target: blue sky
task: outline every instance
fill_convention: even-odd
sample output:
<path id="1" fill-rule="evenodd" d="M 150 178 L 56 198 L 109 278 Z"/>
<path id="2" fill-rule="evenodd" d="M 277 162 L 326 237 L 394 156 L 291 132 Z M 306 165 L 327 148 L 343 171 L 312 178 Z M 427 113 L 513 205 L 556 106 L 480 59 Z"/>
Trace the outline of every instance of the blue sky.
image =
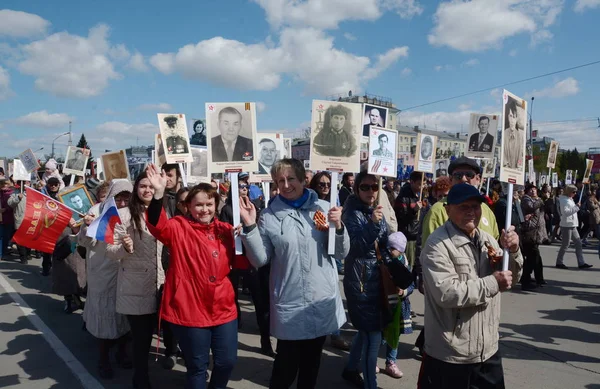
<path id="1" fill-rule="evenodd" d="M 205 101 L 256 101 L 259 108 L 258 123 L 259 131 L 296 133 L 310 121 L 311 100 L 352 90 L 354 94 L 366 92 L 390 97 L 400 109 L 599 60 L 600 34 L 597 29 L 600 0 L 489 0 L 437 2 L 422 0 L 264 0 L 180 1 L 162 2 L 151 0 L 86 2 L 66 0 L 60 2 L 4 0 L 0 12 L 0 156 L 12 157 L 24 149 L 45 147 L 37 156 L 50 152 L 52 139 L 68 129 L 69 119 L 73 122 L 74 143 L 83 131 L 95 154 L 136 144 L 149 145 L 157 128 L 156 113 L 182 112 L 189 118 L 202 116 Z M 525 98 L 536 97 L 533 109 L 534 127 L 543 135 L 555 137 L 563 147 L 600 147 L 599 108 L 600 64 L 510 86 L 508 90 Z M 470 112 L 500 112 L 500 89 L 402 112 L 399 117 L 401 124 L 455 132 L 467 127 Z M 66 137 L 56 142 L 57 153 L 65 152 Z M 580 121 L 550 123 L 575 119 Z"/>

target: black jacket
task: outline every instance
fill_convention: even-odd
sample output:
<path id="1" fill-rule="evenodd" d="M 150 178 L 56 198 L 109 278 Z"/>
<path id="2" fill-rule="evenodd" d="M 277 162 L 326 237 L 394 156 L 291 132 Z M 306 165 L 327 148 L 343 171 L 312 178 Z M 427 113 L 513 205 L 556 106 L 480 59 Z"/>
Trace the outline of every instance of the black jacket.
<path id="1" fill-rule="evenodd" d="M 496 203 L 494 209 L 494 215 L 495 215 L 499 231 L 505 229 L 506 216 L 507 206 L 507 200 L 506 196 L 501 197 Z M 521 233 L 521 223 L 517 209 L 517 204 L 513 201 L 512 208 L 511 225 L 515 227 L 515 231 L 519 234 Z"/>
<path id="2" fill-rule="evenodd" d="M 403 185 L 398 196 L 395 201 L 394 208 L 398 223 L 398 231 L 403 232 L 409 242 L 417 240 L 421 223 L 418 217 L 417 218 L 419 208 L 416 203 L 418 202 L 418 197 L 412 190 L 409 182 Z"/>

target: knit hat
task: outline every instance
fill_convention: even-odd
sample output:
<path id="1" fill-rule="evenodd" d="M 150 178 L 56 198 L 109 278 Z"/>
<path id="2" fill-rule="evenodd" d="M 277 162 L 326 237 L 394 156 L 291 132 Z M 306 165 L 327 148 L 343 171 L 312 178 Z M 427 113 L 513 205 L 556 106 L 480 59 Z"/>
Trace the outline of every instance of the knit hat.
<path id="1" fill-rule="evenodd" d="M 45 167 L 47 169 L 49 169 L 53 171 L 57 169 L 57 162 L 53 159 L 51 158 L 46 162 Z"/>
<path id="2" fill-rule="evenodd" d="M 402 253 L 404 253 L 406 248 L 407 240 L 406 236 L 401 232 L 396 232 L 388 236 L 388 248 L 397 250 Z"/>
<path id="3" fill-rule="evenodd" d="M 113 179 L 109 188 L 107 199 L 109 199 L 123 192 L 127 192 L 132 193 L 133 191 L 133 185 L 129 180 L 125 179 Z"/>

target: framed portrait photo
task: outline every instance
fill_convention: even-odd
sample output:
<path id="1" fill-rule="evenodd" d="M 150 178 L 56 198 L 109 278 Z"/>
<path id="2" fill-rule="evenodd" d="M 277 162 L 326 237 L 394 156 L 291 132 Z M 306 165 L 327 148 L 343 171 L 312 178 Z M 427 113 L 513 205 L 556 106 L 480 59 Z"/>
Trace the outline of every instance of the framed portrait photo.
<path id="1" fill-rule="evenodd" d="M 157 114 L 161 138 L 165 154 L 165 158 L 167 163 L 171 164 L 189 162 L 193 161 L 190 149 L 190 140 L 189 140 L 185 115 L 181 114 Z"/>
<path id="2" fill-rule="evenodd" d="M 594 160 L 590 159 L 586 159 L 586 167 L 582 181 L 583 184 L 589 184 L 590 182 L 590 178 L 592 170 L 594 164 Z"/>
<path id="3" fill-rule="evenodd" d="M 206 103 L 206 117 L 209 170 L 213 173 L 219 173 L 248 171 L 253 172 L 258 170 L 258 158 L 256 158 L 257 142 L 256 111 L 255 103 Z"/>
<path id="4" fill-rule="evenodd" d="M 126 155 L 125 150 L 120 150 L 118 151 L 106 153 L 100 156 L 101 163 L 105 181 L 109 181 L 115 179 L 126 179 L 131 180 L 129 167 Z"/>
<path id="5" fill-rule="evenodd" d="M 208 151 L 206 146 L 200 146 L 192 145 L 191 148 L 193 158 L 193 162 L 187 164 L 187 179 L 189 183 L 197 184 L 203 182 L 210 182 L 210 175 L 208 171 Z"/>
<path id="6" fill-rule="evenodd" d="M 435 171 L 434 178 L 445 177 L 443 176 L 448 176 L 448 172 L 449 160 L 447 159 L 439 159 L 441 160 L 436 160 L 435 165 Z"/>
<path id="7" fill-rule="evenodd" d="M 467 148 L 466 156 L 472 158 L 493 158 L 494 154 L 494 147 L 496 143 L 496 136 L 499 118 L 498 115 L 490 114 L 486 114 L 472 113 L 470 116 L 470 121 Z"/>
<path id="8" fill-rule="evenodd" d="M 206 119 L 191 119 L 189 122 L 189 136 L 190 144 L 194 146 L 207 146 L 206 123 Z"/>
<path id="9" fill-rule="evenodd" d="M 85 185 L 76 185 L 60 192 L 59 192 L 57 196 L 60 202 L 74 211 L 72 217 L 76 221 L 80 223 L 83 217 L 94 204 L 94 202 L 86 189 Z"/>
<path id="10" fill-rule="evenodd" d="M 419 133 L 417 136 L 417 146 L 415 154 L 415 166 L 414 170 L 423 172 L 428 173 L 434 173 L 435 163 L 434 165 L 436 151 L 437 137 L 429 134 Z"/>
<path id="11" fill-rule="evenodd" d="M 85 172 L 90 153 L 90 150 L 85 148 L 80 148 L 73 146 L 68 146 L 67 151 L 66 161 L 63 168 L 63 172 L 67 174 L 72 174 L 85 177 Z"/>
<path id="12" fill-rule="evenodd" d="M 368 163 L 368 171 L 373 174 L 390 177 L 396 177 L 397 163 L 397 133 L 398 132 L 379 127 L 371 126 L 369 136 Z"/>
<path id="13" fill-rule="evenodd" d="M 559 142 L 555 141 L 551 141 L 548 154 L 547 165 L 546 167 L 549 168 L 554 169 L 555 167 L 559 146 Z"/>
<path id="14" fill-rule="evenodd" d="M 360 168 L 360 146 L 362 135 L 361 119 L 362 111 L 362 105 L 358 104 L 333 101 L 313 100 L 311 124 L 311 142 L 310 163 L 312 170 L 320 170 L 352 172 L 358 172 Z"/>
<path id="15" fill-rule="evenodd" d="M 371 126 L 374 126 L 382 128 L 387 128 L 388 122 L 388 108 L 370 104 L 363 104 L 362 126 L 363 124 L 362 136 L 369 137 L 370 129 Z"/>
<path id="16" fill-rule="evenodd" d="M 272 180 L 270 172 L 273 164 L 282 158 L 285 152 L 283 135 L 278 133 L 257 133 L 258 145 L 257 151 L 258 165 L 258 171 L 250 173 L 252 182 L 257 182 L 270 181 Z"/>
<path id="17" fill-rule="evenodd" d="M 524 186 L 526 141 L 527 101 L 505 90 L 503 91 L 503 105 L 502 140 L 500 157 L 501 159 L 500 168 L 500 181 Z"/>

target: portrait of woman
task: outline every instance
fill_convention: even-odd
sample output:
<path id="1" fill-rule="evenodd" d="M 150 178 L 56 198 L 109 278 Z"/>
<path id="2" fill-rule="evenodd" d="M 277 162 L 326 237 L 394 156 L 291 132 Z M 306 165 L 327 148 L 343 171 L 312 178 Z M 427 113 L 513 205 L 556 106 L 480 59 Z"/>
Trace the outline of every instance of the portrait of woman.
<path id="1" fill-rule="evenodd" d="M 206 146 L 206 135 L 205 124 L 203 120 L 199 119 L 195 119 L 191 121 L 193 122 L 192 127 L 193 132 L 190 135 L 190 144 L 200 146 Z"/>
<path id="2" fill-rule="evenodd" d="M 505 121 L 502 141 L 503 139 L 503 166 L 512 169 L 524 169 L 524 129 L 522 125 L 521 111 L 518 107 L 518 100 L 508 95 L 504 111 L 504 117 Z"/>

